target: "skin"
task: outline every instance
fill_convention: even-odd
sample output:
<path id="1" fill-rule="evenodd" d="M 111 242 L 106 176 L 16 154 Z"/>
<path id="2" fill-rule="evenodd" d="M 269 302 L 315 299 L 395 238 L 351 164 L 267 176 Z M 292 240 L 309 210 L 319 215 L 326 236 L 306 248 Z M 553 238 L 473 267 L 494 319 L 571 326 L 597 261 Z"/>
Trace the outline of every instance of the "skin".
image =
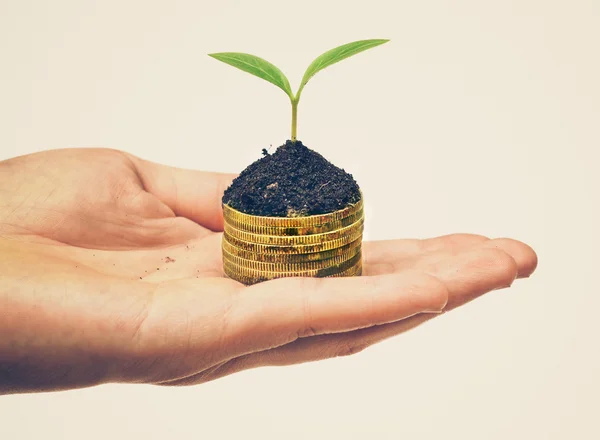
<path id="1" fill-rule="evenodd" d="M 492 290 L 509 287 L 516 278 L 528 277 L 536 268 L 537 256 L 529 246 L 514 240 L 459 234 L 424 240 L 400 240 L 364 242 L 364 277 L 308 279 L 292 278 L 275 280 L 248 287 L 223 277 L 220 246 L 223 224 L 220 198 L 234 175 L 183 170 L 152 163 L 116 150 L 100 149 L 72 149 L 48 151 L 0 162 L 0 390 L 0 394 L 62 390 L 115 382 L 172 385 L 198 384 L 250 368 L 274 365 L 288 365 L 354 354 L 375 343 L 404 332 Z"/>

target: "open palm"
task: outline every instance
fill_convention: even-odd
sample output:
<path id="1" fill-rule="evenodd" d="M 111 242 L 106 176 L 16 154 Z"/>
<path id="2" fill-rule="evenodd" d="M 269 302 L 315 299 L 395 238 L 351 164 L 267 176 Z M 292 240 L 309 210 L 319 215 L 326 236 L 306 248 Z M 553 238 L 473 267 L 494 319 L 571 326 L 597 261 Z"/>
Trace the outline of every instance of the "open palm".
<path id="1" fill-rule="evenodd" d="M 425 240 L 398 240 L 365 243 L 363 277 L 331 279 L 279 279 L 247 287 L 223 276 L 220 246 L 223 226 L 221 196 L 234 175 L 182 170 L 151 163 L 119 151 L 102 149 L 69 149 L 44 152 L 0 162 L 0 310 L 7 310 L 0 322 L 0 391 L 11 392 L 73 388 L 108 382 L 139 382 L 172 385 L 202 383 L 234 372 L 263 365 L 285 365 L 355 353 L 368 346 L 413 327 L 445 310 L 450 310 L 490 290 L 507 287 L 517 278 L 530 276 L 537 264 L 536 254 L 527 246 L 517 241 L 461 234 Z"/>

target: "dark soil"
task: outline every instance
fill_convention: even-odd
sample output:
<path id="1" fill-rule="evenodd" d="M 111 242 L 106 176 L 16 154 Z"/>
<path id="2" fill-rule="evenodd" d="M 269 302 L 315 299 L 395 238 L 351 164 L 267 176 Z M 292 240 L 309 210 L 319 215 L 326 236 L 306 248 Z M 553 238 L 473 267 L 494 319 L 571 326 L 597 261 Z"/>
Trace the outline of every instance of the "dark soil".
<path id="1" fill-rule="evenodd" d="M 303 216 L 329 213 L 344 208 L 360 199 L 359 187 L 352 175 L 333 165 L 321 155 L 306 147 L 299 141 L 288 141 L 272 154 L 268 154 L 263 150 L 264 157 L 249 165 L 232 183 L 224 194 L 223 203 L 247 214 L 278 217 Z"/>

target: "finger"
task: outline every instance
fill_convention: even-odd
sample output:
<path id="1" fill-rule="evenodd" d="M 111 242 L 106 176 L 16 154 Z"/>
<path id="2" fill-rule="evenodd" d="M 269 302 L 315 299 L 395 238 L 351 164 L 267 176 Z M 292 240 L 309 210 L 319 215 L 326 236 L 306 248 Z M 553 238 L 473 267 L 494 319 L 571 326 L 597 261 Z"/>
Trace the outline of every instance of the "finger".
<path id="1" fill-rule="evenodd" d="M 234 349 L 231 355 L 253 352 L 283 345 L 303 337 L 349 331 L 395 321 L 420 313 L 428 312 L 439 313 L 447 303 L 448 293 L 445 286 L 434 277 L 425 273 L 407 272 L 406 273 L 373 277 L 280 279 L 259 284 L 245 289 L 228 315 L 230 332 L 228 339 Z"/>
<path id="2" fill-rule="evenodd" d="M 288 344 L 300 338 L 337 332 L 344 332 L 400 320 L 421 313 L 439 313 L 447 303 L 448 293 L 444 285 L 433 276 L 423 273 L 406 273 L 376 277 L 280 279 L 259 284 L 242 290 L 227 308 L 224 321 L 219 322 L 220 333 L 212 335 L 218 342 L 212 357 L 213 363 L 208 364 L 203 360 L 190 362 L 186 368 L 187 375 L 181 371 L 164 379 L 190 377 L 200 370 L 190 371 L 193 366 L 202 363 L 204 371 L 222 361 Z M 188 351 L 201 353 L 206 343 L 206 319 L 202 320 L 189 317 L 185 320 L 192 325 L 198 321 L 197 328 L 186 327 L 186 332 L 163 344 L 172 347 L 183 346 Z M 187 310 L 195 311 L 199 314 L 206 314 L 206 307 L 185 306 Z M 189 346 L 189 341 L 203 341 L 198 347 Z M 161 315 L 168 314 L 165 304 L 160 304 Z M 155 304 L 154 309 L 160 308 Z"/>
<path id="3" fill-rule="evenodd" d="M 268 366 L 285 366 L 328 359 L 336 357 L 353 355 L 362 351 L 366 348 L 416 327 L 416 320 L 435 315 L 427 314 L 422 314 L 396 322 L 357 330 L 348 333 L 323 335 L 299 339 L 287 345 L 262 352 L 250 354 L 219 363 L 199 373 L 179 379 L 155 383 L 156 385 L 169 386 L 183 386 L 196 385 L 214 380 L 246 370 Z"/>
<path id="4" fill-rule="evenodd" d="M 499 249 L 511 255 L 517 264 L 518 272 L 518 278 L 522 278 L 530 276 L 537 266 L 537 255 L 530 246 L 518 241 L 506 238 L 481 241 L 474 240 L 469 244 L 467 239 L 462 246 L 458 244 L 451 246 L 438 246 L 438 250 L 430 252 L 425 252 L 418 255 L 397 260 L 390 259 L 388 262 L 379 257 L 372 259 L 370 263 L 365 264 L 364 271 L 367 275 L 375 275 L 389 273 L 396 273 L 404 270 L 417 269 L 428 270 L 426 269 L 459 254 L 467 249 Z"/>
<path id="5" fill-rule="evenodd" d="M 219 359 L 238 358 L 229 362 L 218 361 L 206 366 L 201 372 L 169 383 L 174 384 L 188 384 L 236 371 L 235 369 L 264 365 L 278 365 L 282 362 L 296 363 L 336 356 L 340 347 L 350 353 L 357 351 L 370 343 L 398 331 L 414 327 L 428 319 L 432 314 L 419 314 L 403 320 L 401 324 L 393 325 L 392 330 L 348 332 L 354 329 L 373 327 L 383 323 L 399 321 L 411 313 L 405 310 L 406 302 L 394 303 L 386 293 L 385 280 L 394 280 L 393 286 L 401 293 L 407 280 L 425 279 L 429 282 L 438 280 L 428 287 L 438 289 L 441 282 L 449 295 L 447 309 L 457 307 L 488 291 L 510 285 L 516 277 L 521 267 L 529 267 L 527 254 L 517 241 L 499 240 L 486 248 L 465 251 L 458 256 L 432 261 L 431 254 L 424 255 L 413 269 L 399 274 L 355 279 L 283 279 L 257 285 L 243 291 L 234 307 L 228 309 L 226 327 L 230 330 L 219 338 L 221 347 L 227 346 L 230 350 L 219 354 Z M 381 290 L 373 289 L 365 302 L 364 287 L 375 288 L 378 284 Z M 309 343 L 311 335 L 319 335 L 314 346 Z M 392 298 L 401 298 L 392 288 Z M 373 339 L 360 339 L 363 334 Z M 507 253 L 500 248 L 506 245 Z M 239 310 L 245 311 L 241 317 Z M 258 351 L 262 354 L 249 354 Z M 427 298 L 425 293 L 420 298 Z"/>
<path id="6" fill-rule="evenodd" d="M 214 280 L 210 286 L 203 280 L 203 293 L 198 293 L 190 283 L 164 284 L 160 287 L 161 294 L 155 293 L 150 313 L 140 334 L 141 357 L 161 357 L 163 352 L 171 359 L 187 359 L 180 362 L 178 370 L 166 375 L 163 380 L 189 375 L 225 360 L 287 344 L 303 337 L 329 333 L 349 331 L 403 319 L 416 314 L 430 312 L 439 313 L 447 303 L 448 295 L 445 286 L 434 277 L 424 273 L 405 273 L 378 277 L 330 278 L 283 278 L 245 288 L 229 279 Z"/>
<path id="7" fill-rule="evenodd" d="M 223 231 L 222 198 L 224 191 L 229 185 L 235 176 L 234 174 L 217 173 L 191 170 L 172 167 L 151 162 L 136 157 L 130 156 L 137 170 L 145 190 L 154 195 L 173 210 L 176 215 L 190 219 L 205 227 L 214 231 Z"/>
<path id="8" fill-rule="evenodd" d="M 535 251 L 528 245 L 522 242 L 508 238 L 500 238 L 486 242 L 482 246 L 486 248 L 495 248 L 500 249 L 512 256 L 517 264 L 518 270 L 518 278 L 527 278 L 536 270 L 538 263 L 538 257 Z"/>
<path id="9" fill-rule="evenodd" d="M 458 255 L 462 258 L 470 254 L 477 254 L 478 252 L 487 253 L 498 251 L 499 259 L 503 256 L 508 255 L 514 262 L 516 274 L 515 278 L 522 278 L 530 276 L 537 266 L 537 256 L 531 247 L 521 242 L 512 239 L 502 238 L 487 241 L 473 248 L 470 252 L 465 251 Z M 415 260 L 414 267 L 419 269 L 439 272 L 439 267 L 452 260 L 454 254 L 448 253 L 433 253 L 435 254 L 426 255 L 419 259 Z"/>
<path id="10" fill-rule="evenodd" d="M 185 385 L 199 383 L 218 378 L 242 370 L 263 366 L 288 365 L 354 354 L 369 346 L 411 329 L 436 316 L 435 314 L 420 314 L 395 322 L 341 333 L 327 334 L 298 339 L 291 343 L 262 352 L 249 354 L 215 366 L 193 376 L 166 383 L 164 385 Z M 511 284 L 517 274 L 517 263 L 513 257 L 501 250 L 492 248 L 465 252 L 459 258 L 450 258 L 449 261 L 439 263 L 434 267 L 427 263 L 427 269 L 446 285 L 450 295 L 446 311 L 455 308 L 489 291 L 505 287 Z"/>
<path id="11" fill-rule="evenodd" d="M 363 265 L 365 274 L 374 275 L 398 272 L 402 268 L 411 267 L 412 263 L 422 256 L 428 254 L 439 254 L 444 256 L 457 254 L 462 251 L 489 241 L 489 238 L 480 235 L 470 234 L 452 234 L 428 239 L 407 239 L 372 241 L 363 243 Z"/>
<path id="12" fill-rule="evenodd" d="M 531 248 L 513 240 L 501 239 L 492 241 L 484 247 L 464 251 L 457 256 L 432 259 L 431 254 L 426 254 L 418 259 L 412 270 L 424 270 L 444 283 L 449 294 L 448 303 L 445 310 L 450 310 L 464 304 L 489 291 L 509 286 L 519 274 L 531 274 L 538 259 Z M 268 365 L 286 365 L 323 359 L 356 353 L 371 345 L 415 327 L 438 315 L 421 313 L 396 322 L 351 331 L 300 338 L 288 344 L 258 353 L 253 353 L 238 357 L 226 362 L 222 362 L 195 375 L 166 383 L 164 385 L 184 385 L 204 382 L 245 369 Z"/>
<path id="13" fill-rule="evenodd" d="M 452 258 L 427 269 L 447 287 L 449 298 L 445 311 L 449 311 L 490 291 L 510 286 L 517 275 L 517 263 L 512 256 L 499 249 L 483 249 L 474 251 L 466 251 L 460 257 Z M 410 329 L 435 316 L 431 315 L 418 315 L 396 323 L 345 333 L 341 333 L 299 340 L 292 344 L 257 355 L 265 357 L 260 360 L 269 364 L 280 365 L 323 359 L 357 352 L 372 344 Z"/>
<path id="14" fill-rule="evenodd" d="M 394 260 L 409 258 L 427 253 L 443 251 L 461 251 L 465 249 L 490 240 L 487 237 L 474 234 L 465 234 L 457 233 L 426 239 L 404 239 L 372 241 L 363 243 L 364 261 L 374 263 L 372 264 Z"/>

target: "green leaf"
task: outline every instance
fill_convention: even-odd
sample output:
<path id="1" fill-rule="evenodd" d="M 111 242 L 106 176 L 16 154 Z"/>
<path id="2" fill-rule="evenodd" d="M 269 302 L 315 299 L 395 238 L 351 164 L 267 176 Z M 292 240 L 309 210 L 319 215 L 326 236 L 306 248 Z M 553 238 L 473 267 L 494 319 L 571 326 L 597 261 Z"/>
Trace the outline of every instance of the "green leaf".
<path id="1" fill-rule="evenodd" d="M 263 59 L 253 55 L 243 53 L 226 52 L 220 53 L 209 54 L 209 56 L 263 79 L 281 88 L 292 100 L 294 96 L 287 78 L 280 69 L 269 62 Z"/>
<path id="2" fill-rule="evenodd" d="M 304 87 L 313 76 L 320 71 L 336 63 L 354 55 L 390 41 L 386 39 L 372 39 L 370 40 L 362 40 L 346 44 L 335 48 L 324 53 L 318 57 L 310 64 L 303 77 L 300 87 L 296 96 L 296 100 L 298 100 Z"/>

